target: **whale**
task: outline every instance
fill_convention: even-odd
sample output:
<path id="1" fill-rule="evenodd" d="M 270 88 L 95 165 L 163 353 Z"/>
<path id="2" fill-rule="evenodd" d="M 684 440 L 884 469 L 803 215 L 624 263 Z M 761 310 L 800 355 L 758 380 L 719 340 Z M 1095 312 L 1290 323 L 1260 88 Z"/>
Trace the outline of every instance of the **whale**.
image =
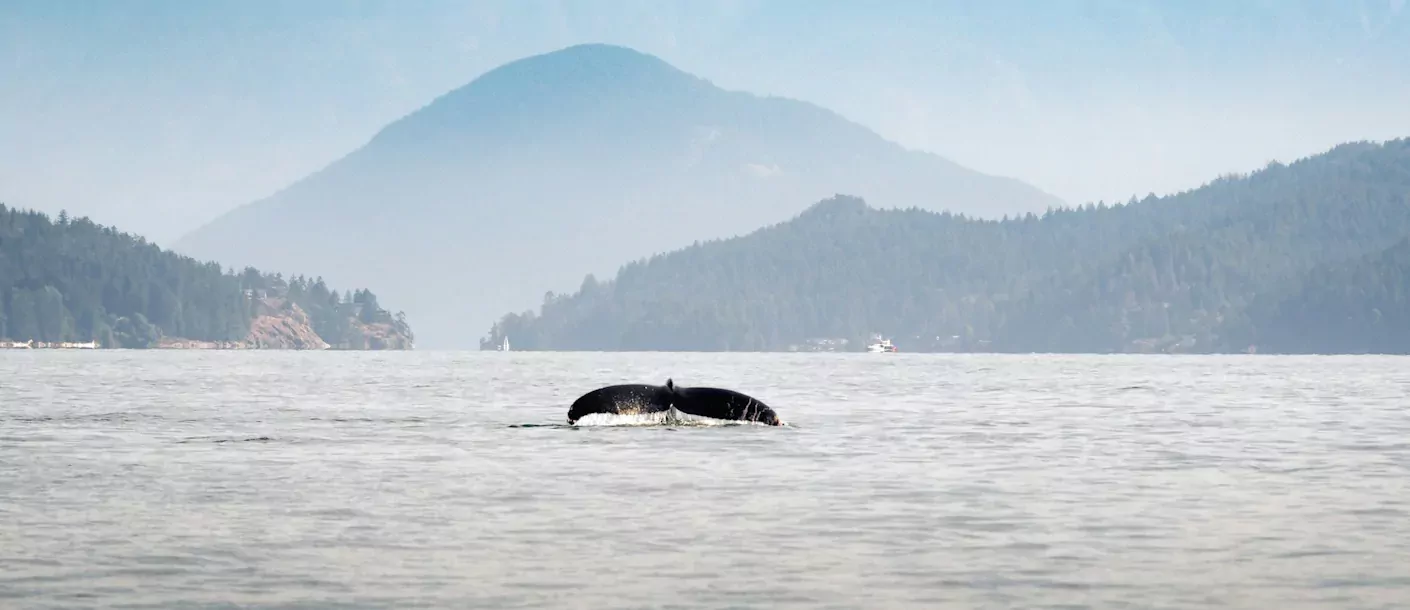
<path id="1" fill-rule="evenodd" d="M 650 414 L 674 411 L 699 417 L 730 421 L 753 422 L 774 426 L 786 425 L 771 407 L 754 397 L 733 390 L 710 387 L 684 387 L 676 385 L 669 377 L 664 385 L 638 384 L 621 384 L 602 387 L 585 393 L 571 404 L 567 416 L 570 425 L 591 414 L 610 414 L 621 415 Z"/>

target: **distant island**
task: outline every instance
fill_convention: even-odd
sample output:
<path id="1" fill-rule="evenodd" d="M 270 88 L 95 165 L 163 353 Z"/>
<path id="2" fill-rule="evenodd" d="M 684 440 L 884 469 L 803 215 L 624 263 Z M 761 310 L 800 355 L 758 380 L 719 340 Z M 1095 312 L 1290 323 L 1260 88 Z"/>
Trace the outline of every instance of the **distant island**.
<path id="1" fill-rule="evenodd" d="M 497 349 L 507 337 L 516 350 L 788 351 L 857 350 L 883 336 L 903 351 L 1139 353 L 1410 353 L 1410 139 L 1382 143 L 1353 142 L 1287 165 L 1275 163 L 1248 175 L 1222 177 L 1198 189 L 1167 196 L 1052 210 L 995 221 L 921 210 L 876 210 L 857 197 L 838 196 L 821 201 L 792 219 L 734 239 L 715 240 L 630 263 L 609 282 L 587 276 L 573 295 L 546 294 L 540 310 L 504 315 L 481 341 L 481 349 Z"/>
<path id="2" fill-rule="evenodd" d="M 359 289 L 338 294 L 319 279 L 266 274 L 252 268 L 225 272 L 218 263 L 201 262 L 161 249 L 142 238 L 62 213 L 53 221 L 46 214 L 0 206 L 0 348 L 249 349 L 412 350 L 414 335 L 403 314 L 384 310 L 371 290 Z"/>

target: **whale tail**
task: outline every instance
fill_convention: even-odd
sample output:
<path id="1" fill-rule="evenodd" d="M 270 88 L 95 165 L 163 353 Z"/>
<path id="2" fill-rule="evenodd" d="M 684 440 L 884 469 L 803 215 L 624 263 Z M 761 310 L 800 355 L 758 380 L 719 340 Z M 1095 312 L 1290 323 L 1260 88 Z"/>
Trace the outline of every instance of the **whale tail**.
<path id="1" fill-rule="evenodd" d="M 573 402 L 567 414 L 567 420 L 570 426 L 587 415 L 599 413 L 617 415 L 664 414 L 668 420 L 675 420 L 683 414 L 714 419 L 751 421 L 775 426 L 785 425 L 775 412 L 764 403 L 745 394 L 721 388 L 681 387 L 675 384 L 673 378 L 668 378 L 663 386 L 639 384 L 625 384 L 602 387 L 586 393 Z"/>

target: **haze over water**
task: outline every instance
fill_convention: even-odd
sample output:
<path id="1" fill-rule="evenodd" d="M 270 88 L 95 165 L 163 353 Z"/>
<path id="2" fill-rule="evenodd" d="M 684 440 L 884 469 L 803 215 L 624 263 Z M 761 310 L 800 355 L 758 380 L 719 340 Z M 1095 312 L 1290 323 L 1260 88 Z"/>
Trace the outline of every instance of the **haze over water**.
<path id="1" fill-rule="evenodd" d="M 1410 369 L 1405 358 L 929 355 L 161 352 L 16 352 L 0 353 L 0 603 L 6 609 L 106 607 L 178 608 L 649 607 L 859 608 L 1389 608 L 1410 605 Z M 772 405 L 792 427 L 566 427 L 567 404 L 588 389 L 619 382 L 663 383 L 668 376 L 683 385 L 716 385 L 748 392 Z"/>

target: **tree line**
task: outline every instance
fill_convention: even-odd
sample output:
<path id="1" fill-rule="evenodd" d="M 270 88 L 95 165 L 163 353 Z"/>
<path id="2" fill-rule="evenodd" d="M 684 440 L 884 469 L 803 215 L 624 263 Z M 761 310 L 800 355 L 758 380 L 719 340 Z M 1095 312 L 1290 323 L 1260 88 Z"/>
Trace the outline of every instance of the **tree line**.
<path id="1" fill-rule="evenodd" d="M 203 262 L 166 251 L 138 236 L 60 212 L 56 220 L 36 211 L 16 209 L 0 204 L 0 337 L 18 341 L 75 342 L 97 341 L 105 347 L 145 348 L 153 346 L 162 336 L 207 341 L 241 341 L 248 335 L 251 322 L 264 299 L 273 298 L 298 305 L 308 313 L 315 332 L 332 346 L 354 344 L 361 333 L 354 322 L 390 324 L 396 332 L 412 337 L 404 316 L 383 310 L 371 290 L 359 289 L 340 294 L 326 286 L 322 279 L 290 278 L 249 268 L 239 272 L 223 270 L 219 263 Z"/>
<path id="2" fill-rule="evenodd" d="M 1410 229 L 1410 139 L 1381 143 L 1353 142 L 1289 164 L 1274 163 L 1247 175 L 1225 175 L 1199 188 L 1163 197 L 1151 195 L 1112 206 L 1102 202 L 997 221 L 912 209 L 872 210 L 859 198 L 841 195 L 819 202 L 791 220 L 739 237 L 712 241 L 626 264 L 610 282 L 588 276 L 572 295 L 547 294 L 539 310 L 508 314 L 494 324 L 481 346 L 493 349 L 506 334 L 517 349 L 598 350 L 806 350 L 811 339 L 844 339 L 857 350 L 875 334 L 891 337 L 906 351 L 1118 352 L 1147 351 L 1410 351 L 1405 322 L 1410 321 L 1405 292 Z"/>

